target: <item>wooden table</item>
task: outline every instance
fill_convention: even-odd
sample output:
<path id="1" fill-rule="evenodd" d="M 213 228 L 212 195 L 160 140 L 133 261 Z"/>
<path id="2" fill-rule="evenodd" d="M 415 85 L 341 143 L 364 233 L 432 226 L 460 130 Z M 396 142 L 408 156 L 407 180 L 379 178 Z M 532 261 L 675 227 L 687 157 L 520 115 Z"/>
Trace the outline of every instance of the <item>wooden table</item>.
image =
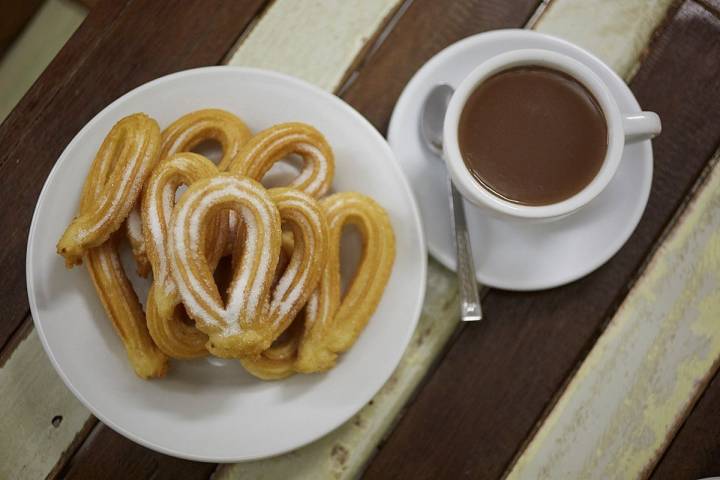
<path id="1" fill-rule="evenodd" d="M 205 479 L 264 478 L 350 478 L 363 474 L 368 478 L 696 478 L 720 474 L 720 379 L 717 372 L 720 359 L 720 167 L 716 167 L 720 136 L 720 0 L 453 0 L 245 0 L 109 0 L 100 2 L 0 128 L 0 226 L 10 242 L 0 253 L 0 412 L 0 478 L 132 478 Z M 395 101 L 412 74 L 436 52 L 456 41 L 478 32 L 509 27 L 531 28 L 564 37 L 593 51 L 626 79 L 643 107 L 660 113 L 665 131 L 654 141 L 655 169 L 651 197 L 640 225 L 622 250 L 598 271 L 565 287 L 534 293 L 484 292 L 485 321 L 463 326 L 457 322 L 457 291 L 453 274 L 430 260 L 426 303 L 418 330 L 399 368 L 380 393 L 350 422 L 316 443 L 286 455 L 262 461 L 222 466 L 177 460 L 140 447 L 103 426 L 65 389 L 43 352 L 29 316 L 24 277 L 24 256 L 30 218 L 43 182 L 63 148 L 88 120 L 116 97 L 145 82 L 182 69 L 222 63 L 270 68 L 299 76 L 339 95 L 385 133 Z"/>

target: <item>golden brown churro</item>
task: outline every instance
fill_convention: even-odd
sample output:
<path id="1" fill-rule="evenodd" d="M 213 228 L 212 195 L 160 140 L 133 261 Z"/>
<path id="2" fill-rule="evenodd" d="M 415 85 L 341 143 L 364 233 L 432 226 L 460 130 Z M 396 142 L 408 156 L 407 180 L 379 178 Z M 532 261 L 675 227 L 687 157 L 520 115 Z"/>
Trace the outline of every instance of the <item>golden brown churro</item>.
<path id="1" fill-rule="evenodd" d="M 56 246 L 69 267 L 84 261 L 106 312 L 123 343 L 136 374 L 146 379 L 165 375 L 169 358 L 186 359 L 209 355 L 239 359 L 250 373 L 262 379 L 279 379 L 293 374 L 326 371 L 334 366 L 338 356 L 353 345 L 378 306 L 390 276 L 395 254 L 394 234 L 387 214 L 372 198 L 348 191 L 321 198 L 329 189 L 334 175 L 334 155 L 324 136 L 313 127 L 299 122 L 276 125 L 253 136 L 240 119 L 224 110 L 210 109 L 190 113 L 173 122 L 161 135 L 157 123 L 142 113 L 123 118 L 113 127 L 100 148 L 84 184 L 79 210 Z M 362 256 L 345 294 L 341 293 L 340 240 L 344 227 L 354 224 L 362 238 Z M 121 264 L 117 248 L 124 232 L 128 236 L 141 277 L 153 273 L 145 313 Z M 267 189 L 259 183 L 274 164 L 293 155 L 301 157 L 303 163 L 297 176 L 287 187 Z M 218 142 L 224 151 L 218 166 L 203 156 L 189 151 L 208 139 Z"/>
<path id="2" fill-rule="evenodd" d="M 59 253 L 84 251 L 83 257 L 98 295 L 108 316 L 125 347 L 129 359 L 137 375 L 143 378 L 163 377 L 167 369 L 167 358 L 155 345 L 149 334 L 142 308 L 119 260 L 117 235 L 108 238 L 92 248 L 86 248 L 97 240 L 87 241 L 93 236 L 68 234 L 79 225 L 92 232 L 111 229 L 110 224 L 116 228 L 121 225 L 128 210 L 136 201 L 145 178 L 156 161 L 159 144 L 159 129 L 155 121 L 144 115 L 137 114 L 123 119 L 113 128 L 98 152 L 84 185 L 80 201 L 79 214 L 65 233 L 58 247 Z M 80 237 L 86 240 L 76 242 L 82 247 L 79 251 L 68 247 L 68 239 Z M 91 219 L 96 219 L 102 225 L 91 225 Z M 74 258 L 69 264 L 77 263 Z"/>
<path id="3" fill-rule="evenodd" d="M 274 338 L 272 326 L 265 322 L 271 281 L 278 260 L 281 236 L 279 212 L 267 191 L 255 181 L 228 174 L 221 174 L 215 177 L 197 181 L 183 194 L 173 212 L 170 227 L 170 256 L 173 273 L 180 295 L 188 313 L 196 322 L 198 327 L 210 337 L 207 347 L 210 352 L 221 357 L 233 357 L 256 354 L 267 348 Z M 229 209 L 235 210 L 242 222 L 244 237 L 242 257 L 233 276 L 226 305 L 224 305 L 203 250 L 208 223 L 220 212 Z"/>
<path id="4" fill-rule="evenodd" d="M 157 161 L 160 143 L 160 131 L 156 121 L 144 114 L 134 114 L 120 120 L 111 130 L 100 148 L 92 165 L 88 178 L 94 180 L 86 182 L 82 195 L 88 200 L 78 214 L 67 228 L 57 244 L 57 253 L 65 257 L 67 267 L 79 264 L 84 253 L 90 248 L 101 245 L 122 225 L 138 197 L 143 185 Z M 98 184 L 99 188 L 96 195 L 90 195 L 88 183 Z"/>
<path id="5" fill-rule="evenodd" d="M 320 283 L 287 335 L 260 356 L 242 360 L 243 365 L 251 374 L 264 379 L 280 379 L 297 372 L 307 373 L 327 370 L 335 365 L 337 356 L 351 347 L 376 309 L 390 275 L 395 254 L 394 234 L 387 214 L 373 199 L 358 193 L 345 192 L 332 195 L 322 200 L 321 204 L 327 218 L 329 231 L 328 257 Z M 363 251 L 360 262 L 345 294 L 341 299 L 340 280 L 340 240 L 343 228 L 348 225 L 356 225 L 362 238 Z"/>
<path id="6" fill-rule="evenodd" d="M 246 176 L 256 180 L 260 181 L 275 163 L 293 154 L 299 155 L 303 161 L 301 172 L 288 186 L 304 192 L 313 197 L 320 197 L 328 191 L 334 174 L 334 157 L 331 149 L 324 136 L 311 125 L 295 122 L 276 125 L 260 132 L 251 138 L 244 146 L 228 167 L 228 171 Z"/>
<path id="7" fill-rule="evenodd" d="M 219 171 L 224 171 L 238 154 L 241 148 L 251 136 L 251 132 L 242 120 L 233 114 L 222 109 L 205 109 L 188 113 L 175 121 L 162 132 L 162 142 L 160 154 L 161 162 L 165 161 L 177 153 L 189 152 L 203 143 L 209 141 L 216 141 L 222 149 L 222 156 L 218 165 Z M 140 204 L 130 211 L 127 223 L 128 236 L 136 262 L 138 274 L 145 278 L 151 269 L 147 257 L 145 241 L 141 225 Z"/>
<path id="8" fill-rule="evenodd" d="M 194 358 L 208 354 L 206 348 L 207 336 L 188 321 L 187 315 L 181 302 L 171 270 L 168 254 L 168 231 L 171 213 L 175 205 L 175 199 L 178 188 L 183 185 L 189 185 L 199 180 L 217 175 L 218 169 L 211 161 L 200 155 L 192 153 L 179 153 L 164 161 L 156 168 L 145 187 L 142 205 L 142 230 L 146 241 L 147 255 L 152 267 L 153 283 L 147 301 L 147 321 L 149 330 L 158 347 L 167 355 L 176 358 Z M 208 252 L 212 269 L 218 262 L 223 250 L 225 239 L 221 230 L 224 217 L 216 219 L 212 235 L 208 236 Z"/>

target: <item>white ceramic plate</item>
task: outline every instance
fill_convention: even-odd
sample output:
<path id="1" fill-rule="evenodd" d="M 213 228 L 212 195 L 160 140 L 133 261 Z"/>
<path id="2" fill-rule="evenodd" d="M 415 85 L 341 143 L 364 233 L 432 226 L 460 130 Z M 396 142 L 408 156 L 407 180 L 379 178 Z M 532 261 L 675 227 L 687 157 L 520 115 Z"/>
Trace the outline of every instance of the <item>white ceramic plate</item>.
<path id="1" fill-rule="evenodd" d="M 426 274 L 426 252 L 418 210 L 406 180 L 386 142 L 362 116 L 334 96 L 297 79 L 265 71 L 228 67 L 212 67 L 182 72 L 158 79 L 135 89 L 108 106 L 80 131 L 62 154 L 48 178 L 39 198 L 30 230 L 27 257 L 27 281 L 32 316 L 46 352 L 67 386 L 94 414 L 113 429 L 142 445 L 172 455 L 195 460 L 223 462 L 247 460 L 279 454 L 309 443 L 347 421 L 379 390 L 397 365 L 415 327 L 423 302 Z M 342 357 L 336 368 L 324 374 L 300 375 L 278 382 L 262 382 L 244 372 L 238 362 L 208 359 L 172 363 L 168 378 L 146 382 L 135 377 L 121 344 L 104 313 L 85 268 L 65 269 L 61 258 L 55 254 L 55 243 L 75 213 L 83 180 L 100 143 L 113 124 L 127 114 L 143 110 L 156 119 L 162 127 L 188 111 L 211 107 L 223 108 L 241 116 L 255 132 L 276 123 L 294 120 L 311 123 L 326 135 L 336 154 L 336 174 L 333 188 L 338 191 L 354 190 L 369 194 L 388 210 L 396 233 L 397 255 L 392 274 L 380 306 L 354 347 Z"/>
<path id="2" fill-rule="evenodd" d="M 626 145 L 619 169 L 608 187 L 588 205 L 573 215 L 553 222 L 528 224 L 489 216 L 482 210 L 465 201 L 478 282 L 488 286 L 512 290 L 535 290 L 555 287 L 575 280 L 598 268 L 619 250 L 635 229 L 646 206 L 652 181 L 653 159 L 650 141 Z M 629 88 L 610 68 L 588 52 L 561 39 L 527 30 L 511 30 L 489 32 L 469 37 L 441 51 L 419 70 L 405 88 L 394 110 L 389 129 L 388 140 L 411 183 L 420 207 L 430 252 L 446 267 L 455 270 L 455 255 L 451 234 L 445 167 L 422 145 L 418 128 L 418 120 L 423 102 L 431 88 L 438 83 L 446 83 L 456 87 L 472 69 L 490 57 L 512 50 L 527 48 L 538 48 L 552 50 L 572 57 L 589 67 L 606 83 L 623 112 L 637 112 L 641 109 Z"/>

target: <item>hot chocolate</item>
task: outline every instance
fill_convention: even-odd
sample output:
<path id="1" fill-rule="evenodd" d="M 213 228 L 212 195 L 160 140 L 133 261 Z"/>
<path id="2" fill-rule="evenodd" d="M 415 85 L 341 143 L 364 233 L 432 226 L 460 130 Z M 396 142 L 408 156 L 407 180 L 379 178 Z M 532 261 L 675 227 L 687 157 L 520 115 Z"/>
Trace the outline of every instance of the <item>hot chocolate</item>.
<path id="1" fill-rule="evenodd" d="M 567 74 L 541 66 L 523 66 L 502 71 L 482 82 L 469 96 L 460 117 L 458 135 L 460 151 L 467 168 L 478 182 L 501 198 L 518 204 L 534 206 L 556 203 L 571 197 L 590 183 L 597 174 L 604 160 L 608 142 L 607 126 L 601 107 L 585 86 Z"/>

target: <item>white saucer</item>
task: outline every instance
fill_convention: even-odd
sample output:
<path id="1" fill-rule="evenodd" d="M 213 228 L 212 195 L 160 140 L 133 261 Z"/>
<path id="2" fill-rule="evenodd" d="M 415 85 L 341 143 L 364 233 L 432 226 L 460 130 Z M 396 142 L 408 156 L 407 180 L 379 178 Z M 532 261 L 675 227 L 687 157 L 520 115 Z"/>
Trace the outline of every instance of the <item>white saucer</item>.
<path id="1" fill-rule="evenodd" d="M 653 161 L 650 140 L 626 146 L 621 164 L 609 186 L 590 204 L 570 217 L 547 223 L 523 224 L 491 217 L 466 201 L 466 207 L 478 281 L 487 286 L 511 290 L 538 290 L 562 285 L 586 275 L 604 263 L 618 251 L 636 227 L 647 203 L 652 179 Z M 432 255 L 448 268 L 455 269 L 455 255 L 451 234 L 449 205 L 444 165 L 422 146 L 418 126 L 418 120 L 423 102 L 431 88 L 438 83 L 446 83 L 456 87 L 471 70 L 489 57 L 511 50 L 526 48 L 542 48 L 559 52 L 583 62 L 607 83 L 621 110 L 626 113 L 641 111 L 638 103 L 625 83 L 606 65 L 586 51 L 561 39 L 527 30 L 501 30 L 469 37 L 441 51 L 420 69 L 405 88 L 395 108 L 389 127 L 389 142 L 410 181 L 420 208 L 429 249 Z"/>
<path id="2" fill-rule="evenodd" d="M 68 145 L 48 177 L 37 204 L 29 236 L 27 258 L 27 286 L 32 315 L 43 346 L 62 379 L 79 400 L 107 425 L 140 444 L 167 454 L 195 460 L 222 462 L 247 460 L 279 454 L 311 442 L 347 421 L 380 389 L 396 367 L 414 331 L 421 310 L 425 288 L 427 257 L 419 215 L 411 190 L 387 143 L 363 117 L 336 97 L 295 78 L 260 70 L 232 67 L 211 67 L 181 72 L 152 81 L 124 95 L 95 116 Z M 336 191 L 359 191 L 374 197 L 388 212 L 395 231 L 397 252 L 393 270 L 380 305 L 359 339 L 331 371 L 322 374 L 298 375 L 281 381 L 263 382 L 247 374 L 237 361 L 210 358 L 191 361 L 173 361 L 167 378 L 145 382 L 134 375 L 121 343 L 106 316 L 84 268 L 65 270 L 62 258 L 55 254 L 55 243 L 75 213 L 84 178 L 99 145 L 114 123 L 127 114 L 145 111 L 164 127 L 186 112 L 209 107 L 223 108 L 241 116 L 254 132 L 288 120 L 308 122 L 322 131 L 335 151 L 336 169 L 333 187 Z M 148 285 L 136 278 L 136 288 L 143 299 Z"/>

